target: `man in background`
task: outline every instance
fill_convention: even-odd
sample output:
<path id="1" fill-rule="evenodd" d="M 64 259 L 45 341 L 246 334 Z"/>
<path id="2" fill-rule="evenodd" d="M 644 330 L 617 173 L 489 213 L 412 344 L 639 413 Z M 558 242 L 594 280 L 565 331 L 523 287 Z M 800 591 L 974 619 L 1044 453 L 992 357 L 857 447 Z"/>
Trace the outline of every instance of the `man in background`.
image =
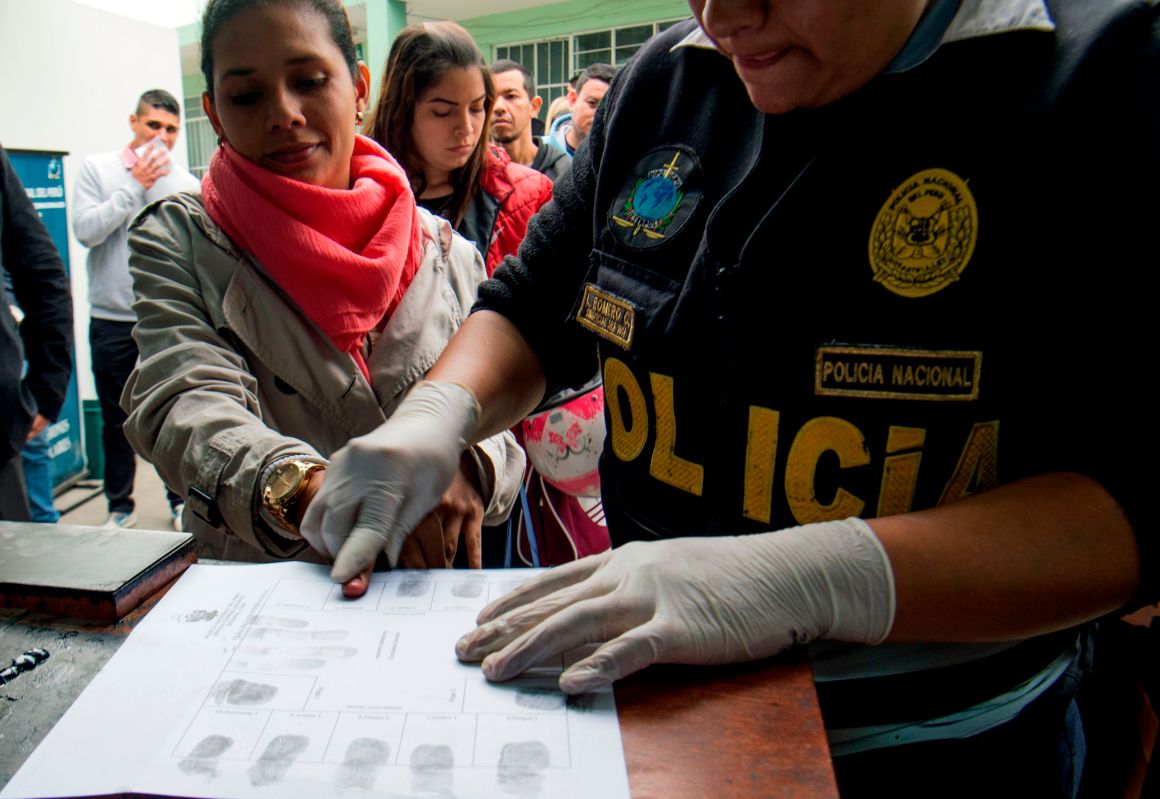
<path id="1" fill-rule="evenodd" d="M 86 157 L 76 180 L 76 209 L 72 221 L 78 241 L 90 249 L 88 260 L 92 368 L 102 412 L 106 495 L 109 513 L 105 526 L 132 527 L 137 521 L 132 493 L 136 466 L 136 456 L 121 430 L 126 416 L 119 403 L 123 389 L 139 355 L 131 333 L 136 319 L 132 310 L 133 291 L 128 266 L 127 224 L 149 203 L 172 193 L 199 188 L 197 179 L 170 161 L 169 154 L 180 133 L 180 108 L 176 99 L 166 91 L 155 89 L 143 93 L 129 121 L 134 138 L 121 150 Z M 183 500 L 175 494 L 168 492 L 175 528 L 179 529 Z"/>
<path id="2" fill-rule="evenodd" d="M 575 81 L 575 90 L 569 90 L 570 118 L 561 117 L 554 123 L 547 139 L 551 143 L 565 150 L 569 156 L 574 156 L 576 150 L 589 134 L 596 109 L 607 91 L 618 69 L 608 64 L 592 64 L 585 69 Z"/>
<path id="3" fill-rule="evenodd" d="M 551 141 L 558 128 L 570 123 L 571 116 L 569 96 L 575 94 L 575 86 L 583 71 L 574 74 L 566 83 L 564 93 L 550 102 L 545 121 L 547 132 L 544 136 L 545 140 Z"/>
<path id="4" fill-rule="evenodd" d="M 3 434 L 0 438 L 0 520 L 27 521 L 30 517 L 19 452 L 25 441 L 39 434 L 57 417 L 64 402 L 72 367 L 71 356 L 73 341 L 72 304 L 67 273 L 50 236 L 15 173 L 5 151 L 0 146 L 0 269 L 11 282 L 12 293 L 24 316 L 18 326 L 5 301 L 0 309 L 0 422 Z"/>
<path id="5" fill-rule="evenodd" d="M 570 165 L 571 157 L 562 150 L 544 143 L 542 139 L 534 135 L 531 123 L 537 117 L 542 105 L 542 98 L 536 95 L 534 78 L 528 69 L 515 61 L 504 59 L 496 62 L 492 67 L 497 96 L 493 111 L 492 138 L 507 151 L 513 162 L 528 166 L 544 174 L 554 182 Z"/>

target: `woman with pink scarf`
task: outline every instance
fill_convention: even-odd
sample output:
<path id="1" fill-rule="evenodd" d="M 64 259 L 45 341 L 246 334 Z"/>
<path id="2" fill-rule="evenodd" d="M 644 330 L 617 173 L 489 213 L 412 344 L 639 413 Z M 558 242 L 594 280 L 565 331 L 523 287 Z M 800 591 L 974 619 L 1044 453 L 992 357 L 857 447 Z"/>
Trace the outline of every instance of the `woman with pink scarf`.
<path id="1" fill-rule="evenodd" d="M 185 523 L 207 557 L 254 561 L 290 558 L 329 561 L 345 540 L 328 540 L 328 530 L 348 527 L 323 520 L 305 539 L 298 527 L 333 458 L 357 457 L 360 448 L 374 447 L 377 428 L 390 416 L 421 405 L 463 401 L 459 396 L 447 397 L 421 379 L 467 313 L 484 274 L 480 256 L 446 224 L 416 207 L 406 174 L 378 144 L 357 134 L 368 99 L 369 72 L 356 58 L 349 23 L 339 0 L 210 0 L 203 17 L 202 68 L 208 87 L 202 102 L 220 141 L 199 194 L 178 195 L 148 208 L 134 224 L 130 236 L 141 358 L 122 399 L 131 414 L 125 430 L 138 452 L 155 464 L 168 485 L 187 499 Z M 410 567 L 450 566 L 463 538 L 469 565 L 479 566 L 480 525 L 505 519 L 515 495 L 524 460 L 513 439 L 505 434 L 464 449 L 457 476 L 436 507 L 412 509 L 414 532 L 380 544 L 383 564 Z M 360 498 L 394 490 L 367 472 L 358 491 Z M 346 585 L 349 595 L 362 594 L 368 579 L 364 572 Z"/>

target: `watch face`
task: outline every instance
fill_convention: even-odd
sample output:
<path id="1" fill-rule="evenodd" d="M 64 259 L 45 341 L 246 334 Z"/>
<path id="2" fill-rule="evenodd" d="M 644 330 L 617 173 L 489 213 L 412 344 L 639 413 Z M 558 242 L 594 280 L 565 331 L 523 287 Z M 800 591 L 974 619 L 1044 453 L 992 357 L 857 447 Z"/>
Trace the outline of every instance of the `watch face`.
<path id="1" fill-rule="evenodd" d="M 276 502 L 292 494 L 299 485 L 302 479 L 304 470 L 295 462 L 288 462 L 277 467 L 271 477 L 268 487 L 270 499 Z"/>

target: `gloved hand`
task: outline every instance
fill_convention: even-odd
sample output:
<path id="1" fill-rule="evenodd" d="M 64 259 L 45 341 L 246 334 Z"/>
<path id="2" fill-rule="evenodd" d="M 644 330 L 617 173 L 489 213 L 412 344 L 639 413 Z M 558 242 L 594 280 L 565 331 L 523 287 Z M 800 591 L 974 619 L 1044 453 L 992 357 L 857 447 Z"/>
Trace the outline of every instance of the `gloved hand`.
<path id="1" fill-rule="evenodd" d="M 307 509 L 299 529 L 310 546 L 335 558 L 330 576 L 337 582 L 345 582 L 372 565 L 380 552 L 385 552 L 392 567 L 396 566 L 405 539 L 416 525 L 437 505 L 459 467 L 460 457 L 479 418 L 480 408 L 472 392 L 459 384 L 424 380 L 411 391 L 388 420 L 371 433 L 351 440 L 332 457 L 323 485 Z"/>
<path id="2" fill-rule="evenodd" d="M 595 652 L 564 671 L 559 681 L 562 692 L 580 693 L 602 686 L 654 663 L 715 664 L 760 659 L 821 637 L 871 644 L 883 641 L 892 627 L 895 604 L 893 575 L 887 555 L 872 530 L 861 519 L 845 519 L 750 536 L 711 538 L 686 538 L 634 543 L 553 569 L 487 606 L 478 616 L 479 627 L 458 640 L 455 653 L 463 661 L 483 660 L 483 674 L 490 680 L 506 680 L 551 657 L 586 644 L 602 644 Z"/>

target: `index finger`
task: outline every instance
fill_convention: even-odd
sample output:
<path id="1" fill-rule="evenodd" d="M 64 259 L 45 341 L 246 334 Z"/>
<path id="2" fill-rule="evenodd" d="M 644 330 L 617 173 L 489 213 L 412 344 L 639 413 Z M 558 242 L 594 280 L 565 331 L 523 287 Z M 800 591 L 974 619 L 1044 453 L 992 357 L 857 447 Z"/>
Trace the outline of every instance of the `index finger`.
<path id="1" fill-rule="evenodd" d="M 344 583 L 342 589 L 344 597 L 350 599 L 355 599 L 364 595 L 368 588 L 371 575 L 373 571 L 373 566 L 369 566 L 362 572 Z"/>
<path id="2" fill-rule="evenodd" d="M 361 515 L 358 522 L 337 552 L 331 571 L 331 577 L 336 582 L 345 583 L 374 565 L 379 553 L 383 548 L 382 538 L 372 528 L 366 527 Z M 397 562 L 398 553 L 396 551 L 392 563 Z"/>
<path id="3" fill-rule="evenodd" d="M 575 602 L 544 618 L 498 650 L 487 655 L 482 662 L 482 670 L 488 681 L 505 681 L 515 677 L 537 664 L 586 644 L 603 644 L 614 639 L 644 622 L 644 618 L 626 610 L 622 601 L 610 595 L 602 595 Z"/>
<path id="4" fill-rule="evenodd" d="M 482 527 L 478 520 L 472 519 L 464 526 L 464 535 L 467 548 L 467 554 L 468 568 L 473 569 L 482 569 Z"/>
<path id="5" fill-rule="evenodd" d="M 488 604 L 478 615 L 476 620 L 477 624 L 483 624 L 500 616 L 509 611 L 549 595 L 561 589 L 583 581 L 596 572 L 610 556 L 610 550 L 605 552 L 555 567 L 523 584 L 518 588 Z"/>
<path id="6" fill-rule="evenodd" d="M 449 566 L 445 553 L 442 522 L 436 514 L 432 513 L 423 519 L 405 540 L 398 559 L 398 566 L 408 568 L 445 568 Z M 409 551 L 408 563 L 404 564 L 404 552 Z"/>
<path id="7" fill-rule="evenodd" d="M 574 583 L 539 599 L 520 606 L 488 622 L 482 624 L 459 638 L 455 647 L 457 657 L 464 662 L 480 660 L 493 653 L 508 646 L 518 638 L 526 637 L 529 631 L 553 622 L 557 616 L 600 596 L 607 596 L 617 588 L 608 582 L 592 579 Z M 621 622 L 627 617 L 627 612 L 619 614 Z"/>

